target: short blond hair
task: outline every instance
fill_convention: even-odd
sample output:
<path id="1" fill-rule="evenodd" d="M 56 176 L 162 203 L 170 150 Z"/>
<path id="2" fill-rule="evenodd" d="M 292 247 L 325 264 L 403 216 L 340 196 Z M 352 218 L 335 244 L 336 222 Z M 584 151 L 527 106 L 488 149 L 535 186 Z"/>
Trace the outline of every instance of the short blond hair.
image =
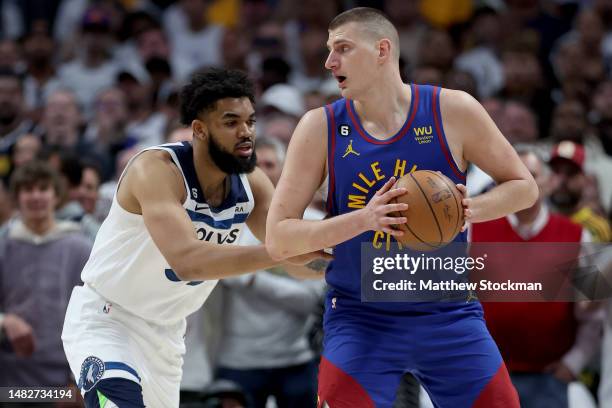
<path id="1" fill-rule="evenodd" d="M 359 28 L 378 40 L 385 38 L 391 42 L 392 48 L 392 54 L 396 61 L 399 61 L 400 52 L 399 47 L 399 36 L 397 30 L 388 17 L 382 12 L 376 9 L 367 7 L 357 7 L 343 12 L 335 17 L 330 23 L 328 29 L 333 30 L 339 27 L 352 22 L 357 23 Z"/>

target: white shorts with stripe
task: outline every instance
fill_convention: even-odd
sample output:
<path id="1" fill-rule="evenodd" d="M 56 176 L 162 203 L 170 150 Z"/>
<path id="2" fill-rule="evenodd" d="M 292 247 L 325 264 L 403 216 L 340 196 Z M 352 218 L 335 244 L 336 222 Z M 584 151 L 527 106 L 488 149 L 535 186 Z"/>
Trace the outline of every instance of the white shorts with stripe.
<path id="1" fill-rule="evenodd" d="M 86 285 L 74 288 L 67 310 L 62 335 L 63 346 L 71 369 L 83 393 L 94 387 L 97 381 L 107 378 L 125 378 L 139 383 L 142 388 L 144 404 L 148 407 L 178 407 L 183 358 L 185 352 L 184 337 L 186 326 L 185 319 L 172 326 L 159 326 L 146 321 L 107 301 Z"/>

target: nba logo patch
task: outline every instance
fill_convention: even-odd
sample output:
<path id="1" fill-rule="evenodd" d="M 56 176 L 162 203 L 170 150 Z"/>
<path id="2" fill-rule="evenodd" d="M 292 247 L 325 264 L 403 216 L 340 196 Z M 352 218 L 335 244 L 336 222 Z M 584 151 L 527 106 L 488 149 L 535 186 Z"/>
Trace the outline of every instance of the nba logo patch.
<path id="1" fill-rule="evenodd" d="M 107 302 L 107 304 L 106 302 L 103 307 L 103 311 L 106 315 L 107 314 L 110 312 L 112 305 L 112 304 Z"/>
<path id="2" fill-rule="evenodd" d="M 78 386 L 86 392 L 91 390 L 103 376 L 105 369 L 104 362 L 100 359 L 94 356 L 88 356 L 84 361 L 81 367 L 80 373 L 80 377 Z"/>

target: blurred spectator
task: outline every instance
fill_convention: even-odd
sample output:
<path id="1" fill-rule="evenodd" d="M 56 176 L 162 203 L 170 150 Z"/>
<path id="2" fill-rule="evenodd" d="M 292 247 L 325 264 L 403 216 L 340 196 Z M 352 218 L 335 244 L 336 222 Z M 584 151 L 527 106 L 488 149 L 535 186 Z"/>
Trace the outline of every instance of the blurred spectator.
<path id="1" fill-rule="evenodd" d="M 612 80 L 607 80 L 600 83 L 596 89 L 592 99 L 592 110 L 590 114 L 591 120 L 597 129 L 599 138 L 604 151 L 608 156 L 612 157 Z"/>
<path id="2" fill-rule="evenodd" d="M 476 83 L 473 76 L 467 72 L 455 69 L 451 69 L 445 76 L 443 86 L 450 89 L 455 89 L 464 91 L 476 98 L 478 98 L 477 89 Z"/>
<path id="3" fill-rule="evenodd" d="M 99 197 L 99 190 L 101 183 L 101 174 L 97 165 L 92 162 L 84 161 L 83 164 L 81 182 L 79 186 L 78 201 L 86 214 L 92 215 L 96 215 L 96 207 Z"/>
<path id="4" fill-rule="evenodd" d="M 74 60 L 63 65 L 59 69 L 59 76 L 62 86 L 71 89 L 76 95 L 86 117 L 91 116 L 95 99 L 98 92 L 112 85 L 121 67 L 117 62 L 113 60 L 111 48 L 113 44 L 110 16 L 103 8 L 94 6 L 85 11 L 82 21 L 82 37 L 79 43 L 81 49 L 77 50 L 77 56 Z"/>
<path id="5" fill-rule="evenodd" d="M 545 9 L 543 2 L 539 0 L 506 0 L 507 9 L 503 16 L 503 25 L 508 38 L 518 33 L 529 31 L 536 35 L 536 43 L 538 47 L 537 53 L 541 65 L 547 79 L 551 72 L 549 60 L 549 56 L 554 44 L 560 36 L 569 31 L 570 27 L 567 22 L 553 15 Z"/>
<path id="6" fill-rule="evenodd" d="M 40 138 L 36 135 L 28 132 L 19 138 L 14 146 L 12 153 L 12 167 L 16 169 L 35 159 L 41 151 L 42 145 Z"/>
<path id="7" fill-rule="evenodd" d="M 226 379 L 236 382 L 244 389 L 250 400 L 249 406 L 255 408 L 265 408 L 268 397 L 273 395 L 279 407 L 311 407 L 316 405 L 316 361 L 307 339 L 308 316 L 315 312 L 323 293 L 324 283 L 320 281 L 296 281 L 277 268 L 223 280 L 224 298 L 222 340 L 218 354 L 217 378 Z M 273 182 L 279 179 L 285 150 L 280 143 L 260 137 L 256 144 L 259 166 Z M 253 245 L 259 241 L 246 229 L 240 240 L 241 245 Z M 323 214 L 307 210 L 305 218 L 322 218 Z"/>
<path id="8" fill-rule="evenodd" d="M 324 81 L 330 77 L 329 73 L 325 68 L 324 64 L 327 57 L 328 51 L 326 47 L 327 37 L 327 31 L 322 29 L 313 29 L 302 33 L 300 47 L 302 64 L 299 69 L 294 70 L 290 82 L 303 93 L 318 89 Z"/>
<path id="9" fill-rule="evenodd" d="M 147 83 L 143 83 L 131 74 L 123 71 L 118 78 L 118 86 L 123 92 L 126 97 L 129 121 L 125 129 L 126 134 L 140 145 L 144 147 L 161 144 L 164 136 L 163 133 L 167 125 L 166 118 L 162 113 L 154 111 L 154 104 L 151 86 Z"/>
<path id="10" fill-rule="evenodd" d="M 384 10 L 391 20 L 397 29 L 400 42 L 400 53 L 407 65 L 407 69 L 410 73 L 419 63 L 419 48 L 424 38 L 427 31 L 427 26 L 423 21 L 419 11 L 419 0 L 388 0 L 384 2 Z"/>
<path id="11" fill-rule="evenodd" d="M 82 142 L 81 137 L 82 118 L 78 103 L 76 96 L 72 91 L 66 90 L 56 90 L 46 99 L 46 103 L 42 118 L 41 127 L 38 131 L 41 133 L 46 144 L 56 146 L 60 146 L 66 148 L 75 148 Z"/>
<path id="12" fill-rule="evenodd" d="M 0 38 L 6 38 L 15 39 L 22 35 L 24 31 L 24 24 L 18 0 L 3 0 L 0 4 Z"/>
<path id="13" fill-rule="evenodd" d="M 250 27 L 257 27 L 261 25 L 266 21 L 270 19 L 273 9 L 272 5 L 266 0 L 242 0 L 240 7 L 240 19 L 239 23 L 243 28 Z"/>
<path id="14" fill-rule="evenodd" d="M 32 130 L 33 126 L 33 122 L 26 117 L 23 95 L 23 83 L 21 77 L 13 71 L 5 69 L 0 69 L 0 177 L 5 177 L 9 174 L 10 168 L 9 153 L 15 143 L 20 136 Z"/>
<path id="15" fill-rule="evenodd" d="M 4 313 L 1 324 L 3 338 L 0 353 L 0 386 L 67 386 L 72 382 L 60 339 L 65 311 L 72 288 L 80 282 L 80 273 L 88 258 L 91 247 L 89 241 L 79 233 L 79 226 L 71 222 L 55 221 L 54 210 L 61 194 L 59 177 L 47 164 L 40 162 L 30 162 L 17 170 L 11 180 L 11 192 L 20 211 L 21 218 L 10 225 L 8 231 L 0 240 L 0 312 Z"/>
<path id="16" fill-rule="evenodd" d="M 31 111 L 35 110 L 31 115 L 35 120 L 39 119 L 44 108 L 45 102 L 50 93 L 59 88 L 60 82 L 56 75 L 53 58 L 55 50 L 55 45 L 53 40 L 46 31 L 39 29 L 31 33 L 23 40 L 23 50 L 24 56 L 27 66 L 27 74 L 24 80 L 24 97 L 26 106 Z"/>
<path id="17" fill-rule="evenodd" d="M 602 42 L 604 33 L 603 23 L 599 15 L 593 10 L 589 8 L 584 8 L 577 17 L 575 23 L 575 29 L 566 34 L 557 41 L 561 44 L 568 43 L 575 43 L 582 52 L 583 56 L 579 62 L 581 69 L 580 73 L 582 78 L 590 88 L 597 83 L 596 82 L 602 80 L 605 74 L 605 68 L 604 61 L 608 61 L 612 55 L 604 55 L 603 52 Z"/>
<path id="18" fill-rule="evenodd" d="M 130 147 L 118 152 L 116 160 L 116 163 L 113 175 L 109 181 L 103 183 L 98 190 L 99 198 L 96 207 L 96 219 L 100 224 L 106 217 L 110 209 L 118 185 L 118 181 L 129 161 L 133 157 L 138 153 L 138 149 L 135 147 Z"/>
<path id="19" fill-rule="evenodd" d="M 585 201 L 585 192 L 588 188 L 588 179 L 583 170 L 585 158 L 585 152 L 582 146 L 569 141 L 564 141 L 554 147 L 549 163 L 556 177 L 555 184 L 549 199 L 557 210 L 568 216 L 575 222 L 581 225 L 590 232 L 595 242 L 609 242 L 612 238 L 610 227 L 604 218 L 596 214 L 598 203 L 589 202 Z"/>
<path id="20" fill-rule="evenodd" d="M 14 214 L 14 210 L 13 201 L 10 196 L 6 182 L 0 178 L 0 236 L 4 235 L 8 228 L 9 221 L 13 218 Z"/>
<path id="21" fill-rule="evenodd" d="M 234 29 L 226 29 L 223 35 L 221 48 L 222 52 L 223 64 L 225 68 L 239 69 L 245 71 L 249 71 L 247 58 L 250 50 L 249 48 L 250 39 L 246 30 L 234 28 Z"/>
<path id="22" fill-rule="evenodd" d="M 511 144 L 522 143 L 535 143 L 538 138 L 538 128 L 535 114 L 530 108 L 522 103 L 514 101 L 510 101 L 504 106 L 502 117 L 499 124 L 502 132 Z"/>
<path id="23" fill-rule="evenodd" d="M 564 140 L 568 140 L 579 144 L 583 144 L 587 126 L 586 110 L 582 104 L 575 100 L 569 100 L 561 102 L 557 105 L 554 111 L 551 126 L 551 139 L 557 143 Z"/>
<path id="24" fill-rule="evenodd" d="M 265 91 L 262 95 L 260 99 L 263 115 L 259 115 L 262 121 L 265 134 L 280 141 L 287 146 L 300 117 L 305 113 L 305 105 L 302 93 L 292 86 L 284 84 L 276 84 Z"/>
<path id="25" fill-rule="evenodd" d="M 595 354 L 601 341 L 603 311 L 598 308 L 586 308 L 582 303 L 559 302 L 519 303 L 485 302 L 483 306 L 488 327 L 500 350 L 520 398 L 522 408 L 568 407 L 568 384 L 576 380 L 581 371 Z M 590 236 L 582 228 L 563 216 L 551 213 L 545 202 L 551 187 L 551 178 L 548 170 L 538 156 L 528 151 L 521 151 L 520 157 L 535 179 L 540 189 L 540 197 L 532 207 L 497 220 L 472 225 L 472 242 L 504 242 L 525 243 L 548 242 L 590 242 Z M 551 264 L 557 256 L 553 251 L 540 250 L 538 255 L 543 258 L 549 256 Z M 514 267 L 519 269 L 521 260 L 516 258 Z M 529 335 L 517 337 L 517 333 L 529 333 Z M 579 249 L 577 245 L 575 257 L 579 256 Z"/>
<path id="26" fill-rule="evenodd" d="M 411 81 L 418 84 L 433 85 L 438 86 L 442 86 L 444 79 L 444 75 L 443 71 L 438 68 L 431 66 L 420 66 L 413 71 Z"/>
<path id="27" fill-rule="evenodd" d="M 548 90 L 543 80 L 542 69 L 535 53 L 535 40 L 526 35 L 522 35 L 512 40 L 502 53 L 502 61 L 504 72 L 504 86 L 500 92 L 500 96 L 507 99 L 515 99 L 530 107 L 539 116 L 539 135 L 547 135 L 553 104 Z"/>
<path id="28" fill-rule="evenodd" d="M 453 61 L 456 55 L 456 51 L 451 37 L 446 31 L 438 30 L 431 30 L 426 33 L 421 44 L 419 52 L 419 61 L 421 65 L 431 67 L 438 69 L 444 74 L 452 68 Z"/>
<path id="29" fill-rule="evenodd" d="M 206 20 L 206 12 L 210 2 L 206 0 L 179 0 L 176 4 L 169 7 L 164 13 L 163 23 L 164 29 L 170 40 L 172 52 L 172 59 L 175 64 L 175 78 L 180 80 L 184 79 L 197 69 L 209 66 L 217 66 L 222 64 L 221 43 L 223 35 L 223 26 L 210 24 Z"/>
<path id="30" fill-rule="evenodd" d="M 291 70 L 291 68 L 287 62 L 281 57 L 271 57 L 264 60 L 261 65 L 261 73 L 259 79 L 259 85 L 262 92 L 265 91 L 272 86 L 278 84 L 284 84 L 288 83 Z"/>
<path id="31" fill-rule="evenodd" d="M 484 7 L 477 10 L 473 17 L 470 32 L 470 39 L 472 47 L 463 52 L 456 58 L 455 63 L 456 67 L 471 74 L 474 78 L 477 84 L 478 94 L 479 98 L 487 98 L 492 96 L 498 92 L 503 86 L 504 78 L 503 68 L 499 56 L 501 50 L 502 32 L 501 20 L 495 9 Z"/>
<path id="32" fill-rule="evenodd" d="M 489 115 L 496 124 L 496 125 L 500 126 L 504 112 L 505 106 L 503 99 L 496 97 L 486 99 L 481 102 L 483 106 Z"/>
<path id="33" fill-rule="evenodd" d="M 92 144 L 96 150 L 107 157 L 107 161 L 104 163 L 109 163 L 110 168 L 103 168 L 104 180 L 114 169 L 114 164 L 117 153 L 127 147 L 135 145 L 138 141 L 134 138 L 129 137 L 126 129 L 129 121 L 129 114 L 127 98 L 124 92 L 118 88 L 110 88 L 101 92 L 96 99 L 94 117 L 85 130 L 84 137 L 85 141 Z"/>
<path id="34" fill-rule="evenodd" d="M 101 224 L 91 215 L 87 213 L 79 201 L 81 194 L 81 186 L 83 178 L 83 163 L 78 155 L 72 152 L 59 152 L 59 166 L 58 171 L 65 190 L 63 195 L 59 197 L 59 201 L 57 206 L 56 217 L 61 220 L 66 220 L 74 222 L 80 225 L 83 233 L 93 242 Z"/>
<path id="35" fill-rule="evenodd" d="M 5 69 L 13 70 L 13 71 L 21 73 L 24 67 L 22 65 L 20 50 L 18 44 L 13 40 L 0 38 L 0 68 Z"/>
<path id="36" fill-rule="evenodd" d="M 285 38 L 286 44 L 291 45 L 286 48 L 286 58 L 294 70 L 301 70 L 305 63 L 302 59 L 301 53 L 302 47 L 301 42 L 302 34 L 311 30 L 327 31 L 328 25 L 337 14 L 342 10 L 339 6 L 340 0 L 314 0 L 295 2 L 291 0 L 284 0 L 285 6 L 289 8 L 290 17 L 284 27 Z"/>
<path id="37" fill-rule="evenodd" d="M 191 127 L 185 127 L 181 125 L 173 129 L 168 135 L 166 142 L 169 143 L 175 143 L 185 141 L 191 141 L 193 138 L 193 132 Z"/>

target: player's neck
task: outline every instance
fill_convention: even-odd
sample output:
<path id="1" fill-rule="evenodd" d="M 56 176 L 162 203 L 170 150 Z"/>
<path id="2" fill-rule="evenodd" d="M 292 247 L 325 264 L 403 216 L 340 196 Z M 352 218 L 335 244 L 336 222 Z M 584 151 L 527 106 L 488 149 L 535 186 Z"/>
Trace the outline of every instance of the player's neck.
<path id="1" fill-rule="evenodd" d="M 402 82 L 398 72 L 392 81 L 388 80 L 373 83 L 366 95 L 354 100 L 355 108 L 361 120 L 375 123 L 388 133 L 396 130 L 397 126 L 403 124 L 408 113 L 412 96 L 407 85 Z M 390 115 L 390 113 L 395 113 L 395 115 Z"/>
<path id="2" fill-rule="evenodd" d="M 225 197 L 226 190 L 225 186 L 227 181 L 226 179 L 228 175 L 217 167 L 208 153 L 207 151 L 206 154 L 195 154 L 194 159 L 194 164 L 199 184 L 209 204 L 215 206 L 216 201 L 218 205 Z"/>

